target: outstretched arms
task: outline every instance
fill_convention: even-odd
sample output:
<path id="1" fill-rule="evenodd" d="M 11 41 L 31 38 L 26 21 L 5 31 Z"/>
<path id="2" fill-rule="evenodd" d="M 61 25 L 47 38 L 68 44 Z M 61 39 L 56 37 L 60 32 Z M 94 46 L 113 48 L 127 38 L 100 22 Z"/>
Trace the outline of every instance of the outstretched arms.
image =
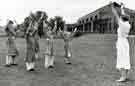
<path id="1" fill-rule="evenodd" d="M 75 28 L 73 32 L 62 31 L 59 27 L 59 31 L 61 35 L 64 40 L 72 40 L 74 35 L 75 35 L 75 34 L 77 30 L 77 28 Z"/>
<path id="2" fill-rule="evenodd" d="M 44 15 L 42 12 L 40 19 L 39 17 L 38 23 L 43 19 Z"/>

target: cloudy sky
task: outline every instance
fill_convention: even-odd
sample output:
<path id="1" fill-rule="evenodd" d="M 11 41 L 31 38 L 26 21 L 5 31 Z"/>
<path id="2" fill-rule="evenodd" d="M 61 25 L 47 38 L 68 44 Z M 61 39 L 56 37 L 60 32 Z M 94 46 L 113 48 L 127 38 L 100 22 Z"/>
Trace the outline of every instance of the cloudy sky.
<path id="1" fill-rule="evenodd" d="M 0 9 L 0 20 L 1 18 L 0 25 L 6 24 L 5 23 L 7 19 L 16 19 L 18 23 L 21 23 L 26 16 L 29 15 L 30 11 L 41 10 L 46 11 L 49 17 L 52 17 L 58 15 L 63 16 L 64 20 L 66 20 L 67 23 L 72 23 L 76 22 L 76 20 L 80 17 L 97 9 L 98 8 L 107 4 L 111 1 L 115 1 L 124 2 L 127 8 L 135 9 L 134 0 L 1 0 Z"/>

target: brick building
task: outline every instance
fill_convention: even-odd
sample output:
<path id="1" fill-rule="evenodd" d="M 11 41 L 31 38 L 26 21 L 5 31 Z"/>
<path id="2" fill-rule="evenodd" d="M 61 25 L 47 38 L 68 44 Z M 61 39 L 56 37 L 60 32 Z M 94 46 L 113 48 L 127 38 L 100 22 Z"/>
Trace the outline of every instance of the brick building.
<path id="1" fill-rule="evenodd" d="M 117 25 L 115 21 L 115 18 L 112 12 L 111 5 L 111 4 L 109 4 L 105 6 L 101 8 L 100 8 L 93 12 L 83 16 L 82 17 L 78 19 L 77 23 L 77 27 L 79 31 L 87 32 L 92 33 L 116 33 L 117 29 Z M 132 26 L 131 30 L 131 34 L 135 34 L 135 27 L 134 29 L 135 25 L 135 11 L 127 8 L 124 8 L 126 13 L 129 15 L 130 15 L 130 22 Z M 112 3 L 112 4 L 116 4 L 119 5 L 116 3 Z"/>

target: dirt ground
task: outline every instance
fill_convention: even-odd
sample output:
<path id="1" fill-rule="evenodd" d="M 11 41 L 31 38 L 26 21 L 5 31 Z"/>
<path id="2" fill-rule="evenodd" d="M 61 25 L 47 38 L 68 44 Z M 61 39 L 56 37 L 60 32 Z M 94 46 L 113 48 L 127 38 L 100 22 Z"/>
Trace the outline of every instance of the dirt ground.
<path id="1" fill-rule="evenodd" d="M 73 56 L 72 61 L 73 65 L 66 65 L 64 62 L 64 56 L 63 41 L 59 39 L 55 40 L 55 68 L 53 69 L 45 69 L 44 66 L 44 61 L 43 54 L 45 50 L 46 46 L 46 43 L 45 39 L 41 39 L 40 42 L 41 53 L 40 54 L 40 58 L 36 63 L 36 71 L 34 72 L 27 72 L 25 69 L 24 57 L 25 57 L 25 49 L 26 43 L 25 45 L 25 40 L 20 38 L 17 38 L 17 46 L 21 55 L 18 58 L 18 64 L 20 64 L 16 67 L 6 68 L 2 65 L 5 64 L 6 46 L 6 41 L 5 43 L 6 38 L 0 38 L 0 67 L 0 86 L 135 86 L 135 71 L 132 69 L 129 74 L 130 80 L 124 83 L 118 83 L 114 81 L 120 77 L 120 76 L 119 72 L 115 69 L 116 57 L 116 50 L 115 46 L 116 36 L 112 35 L 102 35 L 92 34 L 94 35 L 89 35 L 83 36 L 79 38 L 75 38 L 72 42 L 72 52 Z M 130 39 L 129 37 L 130 47 L 130 51 L 132 68 L 134 68 L 135 60 L 135 53 L 134 55 L 135 49 L 135 37 L 131 37 Z"/>

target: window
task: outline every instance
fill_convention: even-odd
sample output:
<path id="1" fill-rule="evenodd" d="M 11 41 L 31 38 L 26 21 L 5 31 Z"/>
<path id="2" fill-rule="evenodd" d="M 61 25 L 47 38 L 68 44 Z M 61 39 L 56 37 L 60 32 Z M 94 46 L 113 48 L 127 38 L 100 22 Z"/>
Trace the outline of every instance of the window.
<path id="1" fill-rule="evenodd" d="M 82 23 L 84 23 L 84 20 L 82 20 Z"/>
<path id="2" fill-rule="evenodd" d="M 98 19 L 98 16 L 96 14 L 95 19 Z"/>
<path id="3" fill-rule="evenodd" d="M 79 22 L 80 25 L 81 23 L 81 21 L 77 21 Z"/>
<path id="4" fill-rule="evenodd" d="M 88 18 L 87 17 L 86 22 L 88 22 Z"/>
<path id="5" fill-rule="evenodd" d="M 92 21 L 93 19 L 91 16 L 90 20 Z"/>

